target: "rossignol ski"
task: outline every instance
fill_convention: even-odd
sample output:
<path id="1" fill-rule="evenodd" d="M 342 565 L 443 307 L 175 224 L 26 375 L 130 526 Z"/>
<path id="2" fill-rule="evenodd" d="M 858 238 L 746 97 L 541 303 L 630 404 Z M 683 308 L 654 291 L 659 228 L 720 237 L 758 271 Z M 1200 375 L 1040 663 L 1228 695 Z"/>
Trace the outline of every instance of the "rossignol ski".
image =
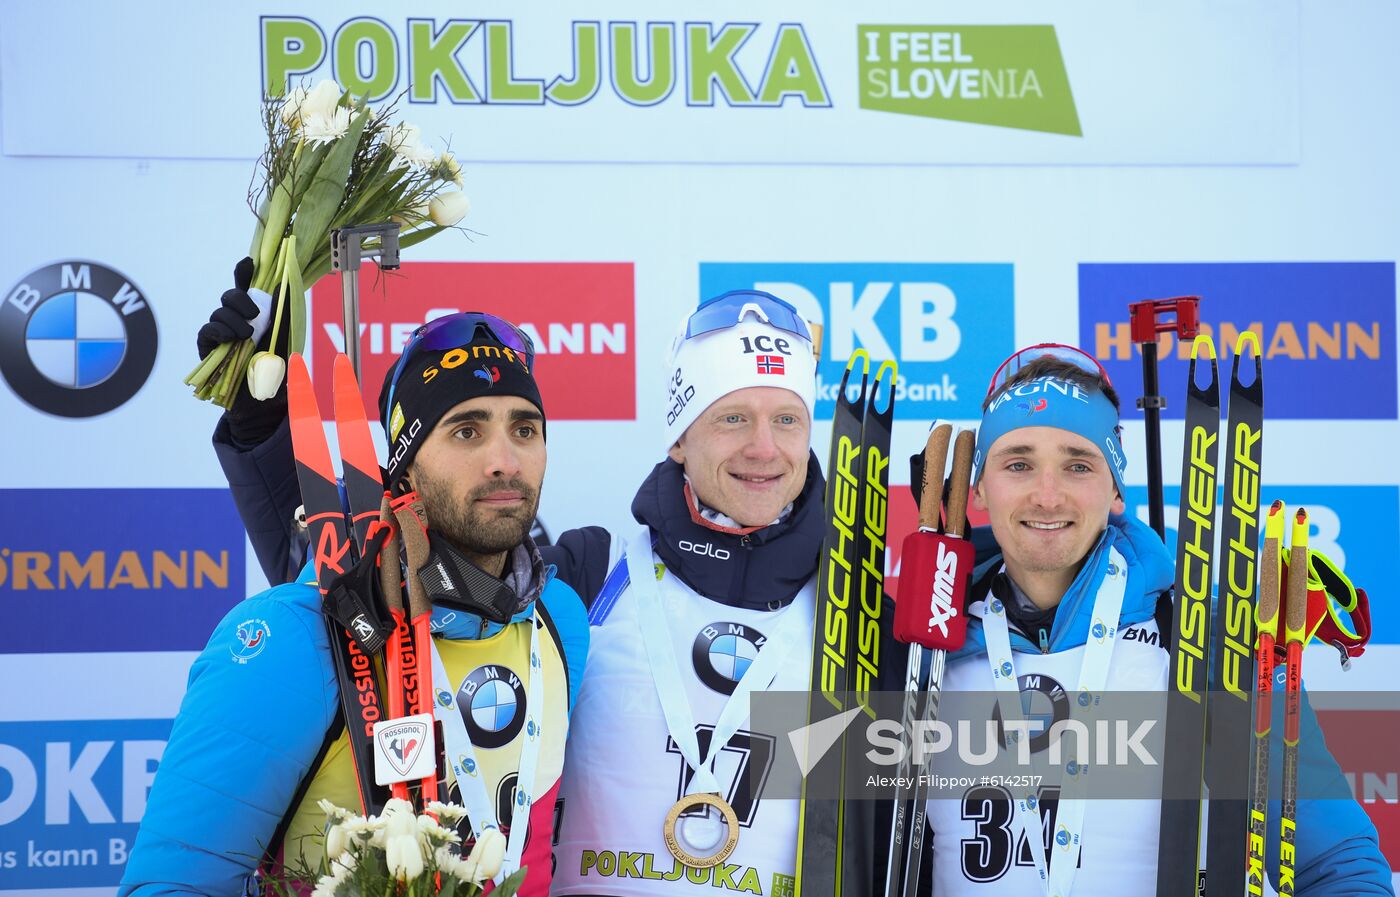
<path id="1" fill-rule="evenodd" d="M 324 607 L 337 581 L 353 566 L 352 542 L 310 374 L 301 355 L 293 353 L 288 360 L 287 377 L 290 427 L 313 564 Z M 326 618 L 349 746 L 362 808 L 367 815 L 381 812 L 388 793 L 374 782 L 373 725 L 384 717 L 371 657 L 344 626 L 327 613 Z M 367 631 L 374 628 L 365 622 Z"/>
<path id="2" fill-rule="evenodd" d="M 845 711 L 849 682 L 846 632 L 850 629 L 850 605 L 855 571 L 859 564 L 856 522 L 862 476 L 862 429 L 867 400 L 869 356 L 861 349 L 849 358 L 835 402 L 824 504 L 826 528 L 818 570 L 808 725 Z M 833 798 L 808 796 L 809 791 L 836 795 L 840 786 L 844 736 L 824 755 L 827 761 L 806 770 L 802 791 L 796 864 L 795 897 L 825 897 L 836 894 L 840 886 L 841 802 Z M 853 373 L 859 368 L 859 390 L 852 396 Z M 805 768 L 809 758 L 799 758 Z"/>
<path id="3" fill-rule="evenodd" d="M 1212 616 L 1211 585 L 1218 509 L 1216 502 L 1220 415 L 1218 366 L 1214 344 L 1208 335 L 1199 335 L 1193 343 L 1188 375 L 1177 544 L 1169 681 L 1166 696 L 1165 747 L 1156 897 L 1197 897 L 1199 884 L 1203 779 L 1207 725 L 1208 656 Z M 1197 363 L 1203 351 L 1209 361 L 1210 381 L 1204 388 L 1197 384 Z"/>
<path id="4" fill-rule="evenodd" d="M 1222 555 L 1218 577 L 1216 620 L 1212 626 L 1212 668 L 1207 696 L 1208 743 L 1206 781 L 1210 795 L 1206 831 L 1206 866 L 1209 891 L 1219 897 L 1238 897 L 1245 883 L 1249 806 L 1246 800 L 1218 796 L 1249 779 L 1252 734 L 1251 702 L 1254 685 L 1254 612 L 1259 543 L 1259 505 L 1262 452 L 1263 406 L 1262 360 L 1258 337 L 1253 331 L 1244 331 L 1234 347 L 1227 414 L 1220 539 Z M 1241 358 L 1248 347 L 1253 359 L 1253 375 L 1248 386 L 1240 380 Z"/>

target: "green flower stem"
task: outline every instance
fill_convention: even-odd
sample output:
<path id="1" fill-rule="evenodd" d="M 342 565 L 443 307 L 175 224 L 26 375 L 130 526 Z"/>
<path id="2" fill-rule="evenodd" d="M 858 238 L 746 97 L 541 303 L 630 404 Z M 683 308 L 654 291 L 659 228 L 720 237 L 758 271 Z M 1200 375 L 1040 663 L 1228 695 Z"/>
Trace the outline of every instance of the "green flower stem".
<path id="1" fill-rule="evenodd" d="M 253 286 L 269 293 L 268 286 L 276 281 L 275 259 L 282 243 L 283 235 L 292 216 L 292 199 L 290 190 L 284 180 L 274 187 L 260 248 L 256 261 L 255 277 Z"/>
<path id="2" fill-rule="evenodd" d="M 184 379 L 185 385 L 201 386 L 206 382 L 212 372 L 228 355 L 229 344 L 220 344 L 215 346 L 205 358 Z"/>

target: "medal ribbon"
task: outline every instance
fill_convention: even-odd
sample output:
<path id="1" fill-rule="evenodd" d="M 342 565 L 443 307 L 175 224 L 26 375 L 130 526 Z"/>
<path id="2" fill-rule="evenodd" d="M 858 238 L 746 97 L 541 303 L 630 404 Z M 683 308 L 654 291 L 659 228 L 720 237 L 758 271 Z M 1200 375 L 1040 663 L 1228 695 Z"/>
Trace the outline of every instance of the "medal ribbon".
<path id="1" fill-rule="evenodd" d="M 1087 769 L 1073 753 L 1066 764 L 1068 783 L 1062 788 L 1057 811 L 1058 830 L 1052 834 L 1052 842 L 1064 851 L 1053 863 L 1053 872 L 1049 874 L 1039 805 L 1033 789 L 1017 789 L 1014 815 L 1033 859 L 1046 897 L 1069 897 L 1079 859 L 1086 804 L 1083 794 Z M 1127 565 L 1119 550 L 1110 546 L 1108 565 L 1093 605 L 1090 636 L 1086 641 L 1075 698 L 1070 703 L 1071 715 L 1083 717 L 1091 714 L 1098 693 L 1104 688 L 1115 644 L 1127 581 Z M 1004 604 L 999 599 L 989 596 L 983 621 L 988 657 L 1003 723 L 1024 720 Z"/>
<path id="2" fill-rule="evenodd" d="M 498 884 L 519 868 L 531 811 L 536 798 L 536 772 L 542 739 L 540 716 L 543 712 L 544 678 L 539 648 L 539 631 L 541 627 L 537 609 L 530 617 L 531 635 L 525 706 L 526 719 L 521 735 L 521 745 L 510 832 L 501 871 L 494 880 Z M 494 802 L 488 792 L 479 762 L 458 703 L 455 689 L 439 687 L 434 696 L 434 716 L 442 724 L 448 762 L 452 768 L 475 835 L 479 838 L 484 829 L 500 827 Z M 434 683 L 452 684 L 434 641 L 431 648 Z"/>
<path id="3" fill-rule="evenodd" d="M 644 527 L 627 545 L 627 560 L 630 585 L 637 593 L 639 626 L 668 730 L 694 774 L 686 793 L 720 793 L 721 789 L 714 772 L 714 764 L 721 750 L 749 717 L 749 699 L 754 691 L 767 689 L 777 677 L 785 660 L 791 658 L 801 646 L 805 628 L 800 615 L 791 612 L 797 601 L 772 616 L 778 623 L 755 660 L 743 675 L 721 711 L 706 754 L 702 757 L 699 747 L 695 720 L 681 676 L 680 668 L 666 620 L 652 552 L 650 531 Z"/>

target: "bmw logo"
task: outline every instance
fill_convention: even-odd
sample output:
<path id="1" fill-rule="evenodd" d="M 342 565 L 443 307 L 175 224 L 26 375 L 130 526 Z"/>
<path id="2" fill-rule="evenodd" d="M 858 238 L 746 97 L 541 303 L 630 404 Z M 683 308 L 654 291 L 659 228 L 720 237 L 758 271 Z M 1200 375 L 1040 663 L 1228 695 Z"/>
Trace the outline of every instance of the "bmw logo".
<path id="1" fill-rule="evenodd" d="M 1049 747 L 1051 734 L 1056 724 L 1069 719 L 1069 697 L 1063 688 L 1056 680 L 1044 674 L 1035 673 L 1018 676 L 1018 684 L 1022 716 L 1029 725 L 1031 753 L 1038 753 Z M 1009 744 L 1017 732 L 1004 730 L 999 703 L 993 703 L 991 715 L 1001 730 L 1004 738 Z"/>
<path id="2" fill-rule="evenodd" d="M 0 297 L 0 372 L 18 397 L 38 410 L 58 416 L 74 418 L 93 417 L 116 409 L 135 395 L 144 385 L 154 366 L 158 343 L 157 324 L 145 295 L 122 273 L 95 262 L 74 260 L 58 262 L 29 273 Z"/>
<path id="3" fill-rule="evenodd" d="M 525 690 L 520 678 L 508 668 L 497 664 L 486 664 L 472 671 L 463 682 L 457 693 L 459 708 L 473 745 L 483 748 L 498 748 L 510 743 L 519 734 L 525 723 Z"/>
<path id="4" fill-rule="evenodd" d="M 759 651 L 766 641 L 766 637 L 756 629 L 732 622 L 714 622 L 702 628 L 692 645 L 692 662 L 698 678 L 710 689 L 728 695 L 734 692 L 739 681 L 756 660 Z"/>

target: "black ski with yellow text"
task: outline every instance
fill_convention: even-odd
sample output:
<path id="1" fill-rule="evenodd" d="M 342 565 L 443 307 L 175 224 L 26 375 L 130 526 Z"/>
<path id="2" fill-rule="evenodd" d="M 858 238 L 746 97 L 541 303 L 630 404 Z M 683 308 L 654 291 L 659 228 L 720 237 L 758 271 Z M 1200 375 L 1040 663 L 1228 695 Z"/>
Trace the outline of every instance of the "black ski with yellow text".
<path id="1" fill-rule="evenodd" d="M 864 455 L 861 432 L 868 401 L 869 355 L 859 349 L 849 358 L 835 401 L 824 501 L 825 533 L 819 561 L 815 608 L 808 726 L 845 712 L 851 679 L 848 650 L 854 580 L 860 564 L 858 543 Z M 797 758 L 804 772 L 799 822 L 794 897 L 835 897 L 843 885 L 843 803 L 831 796 L 839 793 L 843 772 L 844 740 L 843 736 L 809 769 L 809 757 Z M 853 377 L 859 367 L 858 386 Z"/>
<path id="2" fill-rule="evenodd" d="M 1206 780 L 1209 791 L 1206 862 L 1207 891 L 1214 897 L 1240 897 L 1245 889 L 1250 810 L 1248 800 L 1218 796 L 1249 780 L 1253 729 L 1252 702 L 1254 686 L 1254 613 L 1260 543 L 1259 506 L 1262 453 L 1263 401 L 1262 361 L 1258 336 L 1246 330 L 1235 344 L 1227 413 L 1220 542 L 1222 554 L 1217 593 L 1217 624 L 1213 627 L 1212 666 L 1207 706 L 1208 736 Z M 1247 346 L 1253 359 L 1253 375 L 1248 386 L 1240 380 L 1241 357 Z"/>
<path id="3" fill-rule="evenodd" d="M 1202 813 L 1201 801 L 1207 721 L 1208 656 L 1212 618 L 1212 573 L 1218 517 L 1216 500 L 1220 417 L 1219 382 L 1215 346 L 1208 335 L 1200 335 L 1193 344 L 1188 375 L 1172 621 L 1169 681 L 1166 696 L 1165 747 L 1156 897 L 1197 897 Z M 1197 363 L 1203 351 L 1209 360 L 1210 381 L 1204 388 L 1197 384 Z"/>
<path id="4" fill-rule="evenodd" d="M 893 361 L 885 361 L 878 368 L 867 392 L 867 402 L 862 425 L 861 501 L 857 525 L 859 529 L 858 607 L 853 608 L 855 626 L 848 630 L 847 657 L 852 658 L 851 672 L 853 699 L 870 721 L 878 717 L 872 705 L 872 693 L 879 689 L 883 622 L 884 592 L 890 451 L 897 367 Z M 874 861 L 877 845 L 876 800 L 843 800 L 841 887 L 837 894 L 865 896 L 871 892 L 875 874 Z M 848 780 L 843 759 L 843 790 L 850 795 L 859 785 Z M 865 729 L 858 716 L 850 728 Z"/>

